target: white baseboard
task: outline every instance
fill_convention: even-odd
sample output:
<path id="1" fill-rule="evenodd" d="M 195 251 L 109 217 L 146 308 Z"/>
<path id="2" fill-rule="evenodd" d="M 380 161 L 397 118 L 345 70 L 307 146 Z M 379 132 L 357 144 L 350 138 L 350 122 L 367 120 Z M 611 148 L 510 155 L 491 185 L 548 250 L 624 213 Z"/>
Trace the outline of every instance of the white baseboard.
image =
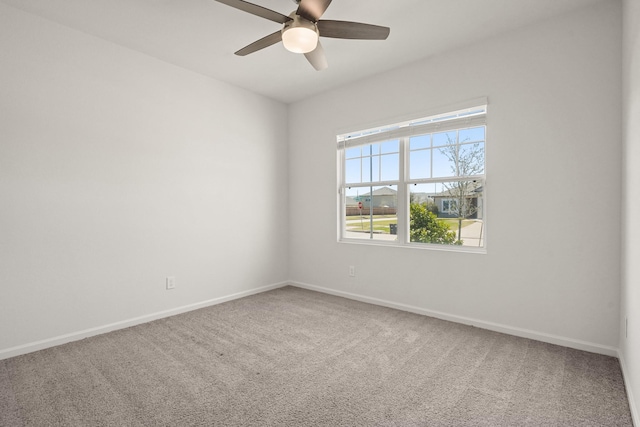
<path id="1" fill-rule="evenodd" d="M 512 335 L 527 338 L 591 352 L 620 358 L 618 349 L 578 340 L 490 322 L 445 313 L 367 296 L 299 282 L 289 281 L 269 285 L 221 297 L 163 311 L 63 335 L 6 349 L 0 350 L 0 360 L 32 352 L 116 330 L 125 328 L 209 306 L 211 306 L 255 294 L 283 287 L 289 285 L 355 300 L 414 313 Z"/>
<path id="2" fill-rule="evenodd" d="M 462 324 L 470 325 L 476 327 L 502 333 L 549 343 L 585 351 L 609 356 L 618 357 L 618 349 L 616 348 L 554 335 L 476 319 L 439 312 L 409 305 L 357 294 L 351 293 L 299 282 L 291 282 L 290 284 L 297 287 L 343 297 L 350 299 L 423 315 Z"/>
<path id="3" fill-rule="evenodd" d="M 211 306 L 263 292 L 287 286 L 290 282 L 282 282 L 261 287 L 229 295 L 171 309 L 142 316 L 88 329 L 14 347 L 6 349 L 0 350 L 0 360 L 17 356 L 48 348 L 117 330 L 160 319 L 206 307 Z"/>
<path id="4" fill-rule="evenodd" d="M 300 282 L 288 281 L 269 285 L 180 307 L 80 331 L 59 336 L 6 349 L 0 351 L 0 360 L 17 356 L 121 329 L 214 305 L 279 288 L 289 285 L 297 287 L 400 310 L 414 313 L 512 335 L 600 354 L 617 357 L 620 363 L 634 426 L 640 427 L 640 417 L 633 392 L 628 381 L 628 372 L 623 355 L 615 348 L 563 337 L 460 316 L 425 309 L 414 306 L 308 284 Z"/>
<path id="5" fill-rule="evenodd" d="M 633 391 L 632 391 L 630 382 L 628 380 L 628 371 L 624 357 L 622 352 L 618 352 L 618 358 L 620 363 L 624 381 L 631 414 L 633 425 L 637 427 L 640 427 L 640 414 L 636 405 Z"/>

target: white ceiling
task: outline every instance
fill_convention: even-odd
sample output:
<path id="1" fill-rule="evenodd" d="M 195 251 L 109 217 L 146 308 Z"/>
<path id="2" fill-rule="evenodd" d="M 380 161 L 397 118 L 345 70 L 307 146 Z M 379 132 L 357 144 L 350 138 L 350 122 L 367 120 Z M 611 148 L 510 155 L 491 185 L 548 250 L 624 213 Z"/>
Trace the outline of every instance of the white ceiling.
<path id="1" fill-rule="evenodd" d="M 213 77 L 287 103 L 425 58 L 437 53 L 492 36 L 603 0 L 334 0 L 322 18 L 362 22 L 391 27 L 390 37 L 384 41 L 361 41 L 321 38 L 330 67 L 322 72 L 315 71 L 302 55 L 290 53 L 277 44 L 245 57 L 234 56 L 234 52 L 254 41 L 279 29 L 280 25 L 211 0 L 0 0 L 6 4 L 207 76 Z M 292 0 L 252 0 L 252 2 L 287 15 L 298 7 Z"/>

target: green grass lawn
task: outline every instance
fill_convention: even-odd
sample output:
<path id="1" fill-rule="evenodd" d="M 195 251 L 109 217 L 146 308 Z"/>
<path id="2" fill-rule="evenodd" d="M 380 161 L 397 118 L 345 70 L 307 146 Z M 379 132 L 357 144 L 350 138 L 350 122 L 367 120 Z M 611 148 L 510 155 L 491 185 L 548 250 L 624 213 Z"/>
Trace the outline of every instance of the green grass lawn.
<path id="1" fill-rule="evenodd" d="M 345 218 L 349 221 L 359 220 L 361 218 L 364 220 L 369 220 L 369 215 L 367 215 L 363 214 L 362 216 L 357 215 L 349 216 Z M 393 214 L 388 214 L 390 215 L 373 215 L 373 218 L 376 219 L 392 218 L 395 219 L 397 215 Z"/>
<path id="2" fill-rule="evenodd" d="M 390 229 L 389 224 L 397 224 L 397 220 L 394 216 L 392 219 L 373 221 L 373 230 L 379 232 L 390 234 Z M 368 218 L 363 217 L 362 221 L 352 222 L 347 225 L 347 230 L 352 231 L 370 231 L 370 222 Z M 375 219 L 378 216 L 374 216 Z"/>
<path id="3" fill-rule="evenodd" d="M 446 223 L 449 227 L 449 228 L 453 230 L 457 230 L 458 226 L 458 220 L 456 219 L 439 219 L 439 221 Z M 474 220 L 463 220 L 462 222 L 462 226 L 463 228 L 469 225 L 473 224 Z"/>
<path id="4" fill-rule="evenodd" d="M 397 224 L 397 219 L 395 215 L 374 215 L 373 229 L 375 232 L 390 234 L 390 224 Z M 365 216 L 363 215 L 360 222 L 360 217 L 348 217 L 347 231 L 361 231 L 366 232 L 370 231 L 370 223 L 369 216 Z M 458 219 L 438 219 L 438 221 L 447 224 L 450 230 L 457 231 L 458 227 Z M 463 228 L 473 223 L 473 220 L 462 220 L 462 226 Z"/>

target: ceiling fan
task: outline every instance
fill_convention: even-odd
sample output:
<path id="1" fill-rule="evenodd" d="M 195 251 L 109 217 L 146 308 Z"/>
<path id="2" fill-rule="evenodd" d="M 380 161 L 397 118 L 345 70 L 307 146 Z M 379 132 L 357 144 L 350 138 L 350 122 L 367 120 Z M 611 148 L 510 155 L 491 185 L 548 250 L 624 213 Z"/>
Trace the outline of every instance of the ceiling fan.
<path id="1" fill-rule="evenodd" d="M 215 0 L 219 2 L 263 18 L 282 24 L 283 28 L 254 42 L 234 53 L 242 57 L 282 41 L 286 49 L 295 53 L 303 53 L 314 68 L 319 71 L 325 69 L 328 65 L 324 51 L 318 37 L 325 37 L 347 39 L 374 40 L 383 40 L 387 38 L 390 32 L 390 28 L 374 25 L 348 21 L 326 20 L 320 19 L 332 0 L 293 0 L 299 7 L 288 16 L 242 0 Z"/>

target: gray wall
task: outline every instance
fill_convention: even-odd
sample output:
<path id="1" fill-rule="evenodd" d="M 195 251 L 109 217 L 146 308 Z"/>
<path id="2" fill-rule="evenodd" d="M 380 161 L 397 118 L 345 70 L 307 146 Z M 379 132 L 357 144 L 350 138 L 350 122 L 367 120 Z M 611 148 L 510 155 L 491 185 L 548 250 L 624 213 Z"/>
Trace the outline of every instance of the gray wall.
<path id="1" fill-rule="evenodd" d="M 624 79 L 623 97 L 624 105 L 624 153 L 623 234 L 623 267 L 620 348 L 621 360 L 625 366 L 627 389 L 634 413 L 636 423 L 640 422 L 640 265 L 638 261 L 640 257 L 640 195 L 640 171 L 638 167 L 640 163 L 640 3 L 636 0 L 624 0 L 624 24 L 623 29 L 624 51 L 623 71 Z M 628 319 L 628 334 L 625 334 L 625 319 Z"/>
<path id="2" fill-rule="evenodd" d="M 620 305 L 620 224 L 618 207 L 621 202 L 621 2 L 608 1 L 489 40 L 481 41 L 292 105 L 290 112 L 290 278 L 297 283 L 375 301 L 410 307 L 468 322 L 615 355 L 618 344 Z M 486 187 L 487 255 L 336 243 L 337 196 L 335 135 L 351 130 L 366 129 L 483 96 L 489 99 L 488 113 Z M 305 195 L 315 194 L 318 208 L 312 213 L 303 210 Z M 539 208 L 543 212 L 560 212 L 531 219 L 528 212 Z M 356 266 L 356 278 L 348 277 L 349 265 Z"/>
<path id="3" fill-rule="evenodd" d="M 0 4 L 0 333 L 0 357 L 10 349 L 157 313 L 286 281 L 288 276 L 287 239 L 287 182 L 287 106 L 210 79 Z M 251 203 L 261 207 L 261 215 L 254 215 L 240 195 L 251 194 Z M 176 276 L 177 289 L 165 291 L 165 276 Z"/>

